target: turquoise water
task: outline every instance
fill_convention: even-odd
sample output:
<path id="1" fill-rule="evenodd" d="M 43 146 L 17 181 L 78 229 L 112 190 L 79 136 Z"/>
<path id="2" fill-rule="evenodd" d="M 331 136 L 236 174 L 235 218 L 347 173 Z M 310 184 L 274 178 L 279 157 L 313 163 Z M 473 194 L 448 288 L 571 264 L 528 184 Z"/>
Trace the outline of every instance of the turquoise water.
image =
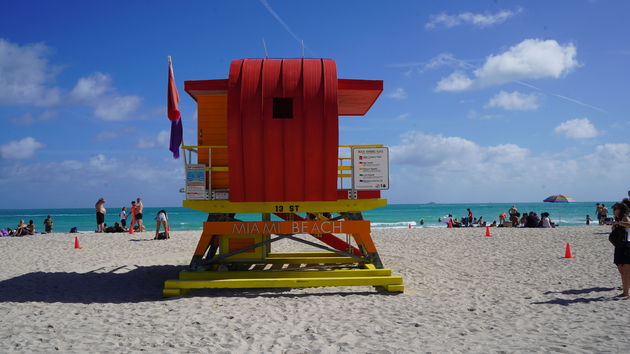
<path id="1" fill-rule="evenodd" d="M 372 222 L 373 228 L 387 228 L 406 227 L 410 224 L 415 227 L 420 227 L 419 222 L 422 218 L 425 223 L 423 227 L 444 227 L 444 224 L 438 223 L 437 219 L 451 213 L 456 219 L 467 215 L 466 208 L 471 208 L 475 217 L 483 216 L 486 221 L 491 222 L 498 219 L 499 213 L 506 212 L 514 204 L 492 203 L 471 203 L 469 204 L 393 204 L 377 209 L 365 212 L 364 217 Z M 43 231 L 43 221 L 48 214 L 52 215 L 54 222 L 54 232 L 67 232 L 73 227 L 77 227 L 79 231 L 94 231 L 96 227 L 94 209 L 90 208 L 83 209 L 0 209 L 0 228 L 15 227 L 20 219 L 24 219 L 26 223 L 33 219 L 37 231 Z M 515 203 L 520 212 L 534 211 L 538 213 L 549 212 L 552 220 L 563 225 L 584 225 L 587 213 L 595 220 L 595 202 L 583 202 L 567 204 L 539 203 Z M 179 207 L 155 208 L 145 207 L 144 220 L 148 230 L 155 230 L 155 223 L 154 218 L 158 210 L 163 209 L 167 210 L 169 214 L 169 221 L 172 230 L 200 230 L 207 215 L 200 212 Z M 105 223 L 112 226 L 117 219 L 119 209 L 109 208 Z M 260 220 L 260 214 L 238 214 L 237 218 L 247 221 Z M 610 208 L 614 202 L 602 202 Z"/>

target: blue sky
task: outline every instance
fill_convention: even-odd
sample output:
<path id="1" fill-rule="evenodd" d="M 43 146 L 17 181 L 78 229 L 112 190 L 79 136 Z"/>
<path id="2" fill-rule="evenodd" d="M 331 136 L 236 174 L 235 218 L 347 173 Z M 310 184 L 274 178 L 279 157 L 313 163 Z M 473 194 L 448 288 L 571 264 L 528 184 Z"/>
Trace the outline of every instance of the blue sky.
<path id="1" fill-rule="evenodd" d="M 115 1 L 101 2 L 67 1 L 56 2 L 26 1 L 0 3 L 0 163 L 0 208 L 85 207 L 104 195 L 113 206 L 125 203 L 140 194 L 150 205 L 179 206 L 182 195 L 182 161 L 172 159 L 167 149 L 169 124 L 165 116 L 167 55 L 172 55 L 180 94 L 186 142 L 194 141 L 196 126 L 195 102 L 183 92 L 183 80 L 226 78 L 230 60 L 265 56 L 261 41 L 266 41 L 270 57 L 300 57 L 300 39 L 306 44 L 306 56 L 336 59 L 339 78 L 384 79 L 385 90 L 366 117 L 341 117 L 340 140 L 343 144 L 381 143 L 391 147 L 391 189 L 384 194 L 393 203 L 540 201 L 549 194 L 564 193 L 583 201 L 620 199 L 630 187 L 630 91 L 628 87 L 630 51 L 628 14 L 630 3 L 622 1 L 475 1 L 410 2 L 322 1 L 265 1 L 215 2 Z"/>

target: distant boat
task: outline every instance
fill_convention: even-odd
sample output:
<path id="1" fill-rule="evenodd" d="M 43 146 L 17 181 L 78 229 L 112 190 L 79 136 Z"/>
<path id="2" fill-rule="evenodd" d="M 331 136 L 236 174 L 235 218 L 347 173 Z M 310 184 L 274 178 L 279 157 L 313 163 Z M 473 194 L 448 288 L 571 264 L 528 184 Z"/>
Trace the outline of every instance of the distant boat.
<path id="1" fill-rule="evenodd" d="M 425 204 L 428 205 L 435 205 L 439 203 L 434 202 L 429 202 Z"/>

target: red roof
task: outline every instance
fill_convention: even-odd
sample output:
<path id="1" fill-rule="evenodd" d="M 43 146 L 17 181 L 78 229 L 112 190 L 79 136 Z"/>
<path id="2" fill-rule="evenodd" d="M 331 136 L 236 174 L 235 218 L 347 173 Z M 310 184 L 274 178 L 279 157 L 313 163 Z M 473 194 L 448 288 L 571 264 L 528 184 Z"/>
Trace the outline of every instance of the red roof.
<path id="1" fill-rule="evenodd" d="M 338 91 L 337 95 L 338 107 L 338 115 L 345 116 L 361 116 L 366 114 L 379 96 L 383 90 L 383 80 L 340 79 L 338 79 Z M 217 79 L 215 80 L 203 80 L 185 81 L 185 90 L 195 101 L 198 95 L 215 94 L 227 94 L 228 90 L 228 79 Z"/>

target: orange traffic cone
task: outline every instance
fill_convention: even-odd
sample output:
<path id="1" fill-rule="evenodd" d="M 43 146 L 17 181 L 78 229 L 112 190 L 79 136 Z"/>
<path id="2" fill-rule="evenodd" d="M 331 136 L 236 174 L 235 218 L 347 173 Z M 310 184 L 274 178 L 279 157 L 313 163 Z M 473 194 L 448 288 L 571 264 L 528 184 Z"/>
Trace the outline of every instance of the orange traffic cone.
<path id="1" fill-rule="evenodd" d="M 453 228 L 452 221 L 453 220 L 449 220 L 447 228 Z"/>
<path id="2" fill-rule="evenodd" d="M 132 222 L 129 228 L 129 234 L 133 235 L 134 234 L 133 227 L 135 223 L 135 221 L 136 220 L 132 219 Z"/>
<path id="3" fill-rule="evenodd" d="M 491 232 L 490 234 L 490 230 L 488 226 L 486 226 L 486 230 L 485 237 L 492 237 Z"/>
<path id="4" fill-rule="evenodd" d="M 563 258 L 567 259 L 568 258 L 576 258 L 572 256 L 571 248 L 569 243 L 567 241 L 565 249 L 565 254 Z"/>
<path id="5" fill-rule="evenodd" d="M 81 249 L 80 243 L 79 242 L 78 237 L 75 237 L 74 244 L 74 249 Z"/>

